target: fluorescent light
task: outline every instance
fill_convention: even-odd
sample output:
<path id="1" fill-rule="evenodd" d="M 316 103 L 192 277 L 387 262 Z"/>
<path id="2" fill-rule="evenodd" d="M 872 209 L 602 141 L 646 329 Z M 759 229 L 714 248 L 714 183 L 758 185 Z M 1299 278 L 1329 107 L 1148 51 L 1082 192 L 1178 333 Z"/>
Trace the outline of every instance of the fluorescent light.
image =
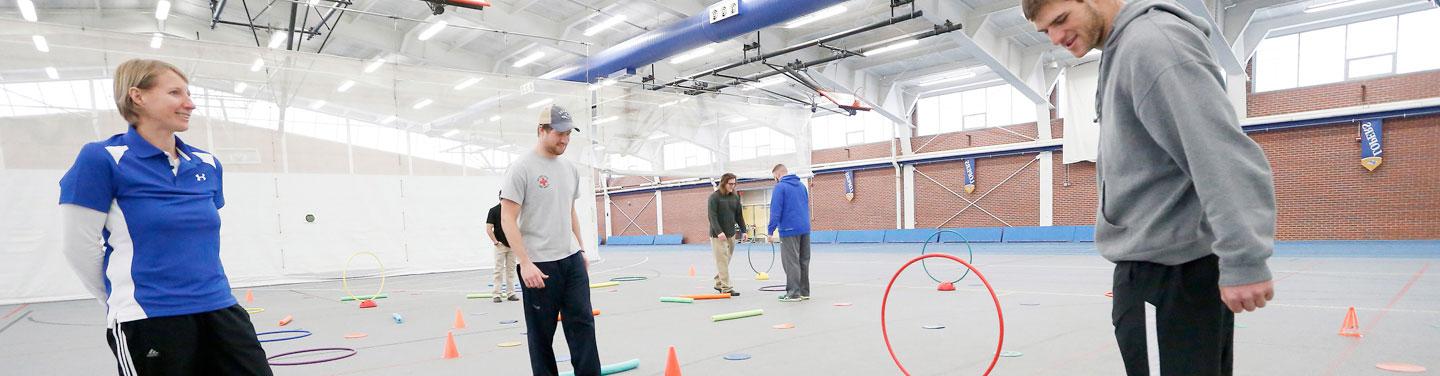
<path id="1" fill-rule="evenodd" d="M 956 75 L 932 80 L 919 83 L 917 86 L 924 87 L 932 86 L 934 85 L 962 80 L 972 78 L 976 76 L 976 72 L 966 72 Z"/>
<path id="2" fill-rule="evenodd" d="M 240 82 L 236 84 L 234 88 L 234 92 L 238 94 L 243 94 L 246 89 L 248 88 L 248 84 L 243 82 Z"/>
<path id="3" fill-rule="evenodd" d="M 604 21 L 602 21 L 586 29 L 583 33 L 584 36 L 592 36 L 613 26 L 622 22 L 626 19 L 626 15 L 617 15 Z"/>
<path id="4" fill-rule="evenodd" d="M 734 116 L 727 119 L 730 123 L 738 123 L 743 122 L 748 120 L 748 118 L 741 116 L 736 115 L 738 116 Z"/>
<path id="5" fill-rule="evenodd" d="M 341 93 L 346 92 L 350 89 L 355 85 L 355 81 L 351 80 L 347 80 L 341 83 L 337 88 L 336 91 Z"/>
<path id="6" fill-rule="evenodd" d="M 495 115 L 491 117 L 488 120 L 492 122 L 501 120 L 503 118 L 499 115 Z"/>
<path id="7" fill-rule="evenodd" d="M 866 56 L 873 56 L 901 49 L 912 47 L 919 44 L 919 40 L 915 39 L 908 40 L 895 43 L 872 50 L 865 53 Z"/>
<path id="8" fill-rule="evenodd" d="M 268 47 L 272 49 L 277 49 L 284 45 L 287 39 L 288 33 L 280 32 L 277 31 L 272 34 L 272 38 L 269 42 Z"/>
<path id="9" fill-rule="evenodd" d="M 672 101 L 660 104 L 658 107 L 661 108 L 667 107 L 680 103 L 679 99 L 674 101 Z"/>
<path id="10" fill-rule="evenodd" d="M 657 132 L 649 137 L 648 136 L 648 140 L 656 140 L 664 138 L 669 136 L 669 135 L 662 131 L 655 131 Z"/>
<path id="11" fill-rule="evenodd" d="M 1304 13 L 1310 13 L 1326 11 L 1356 5 L 1372 2 L 1376 0 L 1339 0 L 1311 6 L 1305 9 Z"/>
<path id="12" fill-rule="evenodd" d="M 616 120 L 618 120 L 618 116 L 612 116 L 604 118 L 595 121 L 592 125 L 598 125 L 607 123 L 612 122 Z"/>
<path id="13" fill-rule="evenodd" d="M 713 48 L 706 46 L 707 47 L 702 47 L 683 53 L 669 60 L 671 64 L 681 64 L 699 57 L 705 56 L 714 52 Z"/>
<path id="14" fill-rule="evenodd" d="M 418 35 L 417 38 L 421 41 L 425 41 L 430 39 L 441 31 L 448 26 L 448 22 L 443 20 L 433 24 Z"/>
<path id="15" fill-rule="evenodd" d="M 424 108 L 428 106 L 433 103 L 433 100 L 427 98 L 416 102 L 412 107 L 414 109 L 419 110 Z"/>
<path id="16" fill-rule="evenodd" d="M 544 57 L 545 53 L 542 51 L 537 51 L 516 61 L 511 67 L 519 68 L 530 64 Z"/>
<path id="17" fill-rule="evenodd" d="M 848 9 L 842 5 L 836 5 L 810 14 L 794 20 L 788 23 L 783 27 L 787 28 L 797 28 L 813 22 L 845 13 Z"/>
<path id="18" fill-rule="evenodd" d="M 441 136 L 447 138 L 451 138 L 455 136 L 460 134 L 462 132 L 458 129 L 453 129 L 451 130 L 446 132 Z"/>
<path id="19" fill-rule="evenodd" d="M 464 80 L 456 84 L 453 88 L 453 90 L 459 91 L 467 88 L 474 85 L 482 80 L 482 78 L 476 78 L 472 77 Z"/>
<path id="20" fill-rule="evenodd" d="M 39 51 L 48 53 L 50 50 L 47 42 L 45 37 L 41 35 L 35 35 L 31 37 L 35 47 Z"/>
<path id="21" fill-rule="evenodd" d="M 48 77 L 53 80 L 59 79 L 59 74 L 56 68 L 52 67 L 46 67 L 44 69 Z"/>
<path id="22" fill-rule="evenodd" d="M 324 107 L 327 102 L 324 100 L 318 100 L 320 101 L 312 102 L 309 106 L 309 108 L 313 110 L 317 110 L 323 107 Z"/>
<path id="23" fill-rule="evenodd" d="M 380 68 L 385 62 L 385 56 L 376 56 L 364 69 L 364 73 L 371 73 Z"/>
<path id="24" fill-rule="evenodd" d="M 250 68 L 251 72 L 257 72 L 262 69 L 264 65 L 264 61 L 263 58 L 257 58 L 252 64 Z"/>
<path id="25" fill-rule="evenodd" d="M 163 42 L 163 38 L 162 34 L 158 33 L 154 33 L 151 40 L 150 45 L 151 49 L 158 49 L 162 47 Z"/>
<path id="26" fill-rule="evenodd" d="M 32 22 L 37 22 L 38 19 L 36 13 L 34 5 L 32 0 L 18 0 L 17 4 L 21 13 L 23 18 L 27 21 Z"/>
<path id="27" fill-rule="evenodd" d="M 765 87 L 777 84 L 783 82 L 785 79 L 782 77 L 772 77 L 760 80 L 759 82 L 746 83 L 742 88 L 742 90 L 747 91 Z"/>
<path id="28" fill-rule="evenodd" d="M 617 80 L 609 78 L 603 80 L 599 83 L 603 86 L 611 86 L 617 83 Z"/>
<path id="29" fill-rule="evenodd" d="M 391 115 L 381 120 L 380 124 L 385 124 L 387 125 L 394 122 L 396 119 L 397 121 L 397 116 Z"/>
<path id="30" fill-rule="evenodd" d="M 160 21 L 165 21 L 168 17 L 170 10 L 171 6 L 171 2 L 168 0 L 160 0 L 157 4 L 156 9 L 155 18 Z"/>
<path id="31" fill-rule="evenodd" d="M 527 106 L 527 109 L 533 109 L 549 104 L 553 102 L 553 98 L 546 98 L 539 101 L 533 103 Z"/>

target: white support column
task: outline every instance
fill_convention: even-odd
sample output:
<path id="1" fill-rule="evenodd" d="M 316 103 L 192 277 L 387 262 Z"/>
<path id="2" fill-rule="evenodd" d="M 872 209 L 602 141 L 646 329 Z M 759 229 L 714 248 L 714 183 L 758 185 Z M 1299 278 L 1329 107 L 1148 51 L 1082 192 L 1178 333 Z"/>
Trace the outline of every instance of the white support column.
<path id="1" fill-rule="evenodd" d="M 1047 151 L 1039 153 L 1038 157 L 1039 181 L 1039 226 L 1053 226 L 1054 201 L 1053 180 L 1053 157 L 1052 152 Z"/>
<path id="2" fill-rule="evenodd" d="M 904 204 L 905 208 L 904 213 L 904 228 L 909 229 L 915 228 L 916 224 L 915 212 L 916 204 L 916 199 L 914 186 L 915 180 L 914 178 L 915 170 L 914 166 L 906 164 L 903 169 L 903 187 Z"/>
<path id="3" fill-rule="evenodd" d="M 345 121 L 346 123 L 346 139 L 347 153 L 348 171 L 352 176 L 355 172 L 354 153 L 353 127 L 351 124 L 351 120 L 347 118 Z"/>
<path id="4" fill-rule="evenodd" d="M 656 235 L 663 234 L 664 229 L 663 222 L 663 211 L 662 193 L 659 189 L 653 192 L 655 196 L 654 198 L 656 210 Z"/>

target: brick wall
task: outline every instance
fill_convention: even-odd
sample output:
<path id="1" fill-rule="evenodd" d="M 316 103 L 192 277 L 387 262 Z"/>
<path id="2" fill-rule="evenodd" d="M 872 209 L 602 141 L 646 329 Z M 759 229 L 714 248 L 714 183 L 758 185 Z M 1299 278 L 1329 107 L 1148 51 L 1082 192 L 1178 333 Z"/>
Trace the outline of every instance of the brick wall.
<path id="1" fill-rule="evenodd" d="M 654 192 L 642 192 L 611 195 L 613 230 L 613 235 L 619 236 L 624 235 L 656 235 L 656 206 L 653 201 Z M 627 215 L 634 218 L 633 225 Z"/>
<path id="2" fill-rule="evenodd" d="M 890 141 L 880 142 L 848 146 L 846 147 L 812 150 L 812 163 L 816 164 L 868 159 L 886 157 L 891 156 L 891 150 L 892 146 Z"/>
<path id="3" fill-rule="evenodd" d="M 1440 115 L 1403 119 L 1387 119 L 1383 126 L 1385 151 L 1382 165 L 1375 172 L 1368 172 L 1360 164 L 1360 144 L 1357 140 L 1359 127 L 1353 123 L 1257 133 L 1251 135 L 1262 145 L 1271 164 L 1276 186 L 1278 226 L 1277 237 L 1282 240 L 1309 239 L 1363 240 L 1378 239 L 1440 239 L 1440 155 L 1436 152 L 1440 141 Z"/>
<path id="4" fill-rule="evenodd" d="M 707 186 L 693 188 L 663 191 L 662 193 L 665 234 L 682 234 L 684 242 L 688 244 L 702 244 L 707 242 L 709 225 L 708 216 L 708 198 L 715 191 Z"/>
<path id="5" fill-rule="evenodd" d="M 1253 117 L 1337 108 L 1409 100 L 1440 97 L 1440 71 L 1426 71 L 1407 74 L 1390 76 L 1367 80 L 1361 80 L 1250 94 L 1247 101 L 1247 114 Z"/>
<path id="6" fill-rule="evenodd" d="M 918 166 L 915 179 L 916 207 L 916 228 L 951 227 L 992 227 L 1009 225 L 1016 226 L 1036 226 L 1039 222 L 1038 162 L 1025 165 L 1035 159 L 1035 154 L 1020 155 L 989 158 L 981 158 L 976 161 L 976 187 L 973 193 L 964 193 L 964 167 L 961 161 L 926 164 Z M 972 207 L 957 215 L 969 203 L 949 192 L 955 192 L 972 201 L 993 190 L 991 194 L 978 201 L 978 207 Z M 1003 184 L 998 184 L 1023 166 L 1024 170 Z"/>
<path id="7" fill-rule="evenodd" d="M 945 133 L 911 138 L 911 147 L 914 152 L 920 153 L 959 149 L 974 147 L 989 146 L 1031 141 L 1038 136 L 1036 122 L 1028 123 L 996 128 L 990 128 L 977 130 Z M 1027 136 L 1031 138 L 1022 137 L 1016 133 Z"/>
<path id="8" fill-rule="evenodd" d="M 1063 157 L 1061 152 L 1053 152 L 1053 184 L 1052 188 L 1053 196 L 1053 224 L 1058 226 L 1069 225 L 1094 225 L 1098 200 L 1095 176 L 1095 164 L 1091 162 L 1080 162 L 1068 165 L 1062 163 Z"/>
<path id="9" fill-rule="evenodd" d="M 846 200 L 844 190 L 844 172 L 820 174 L 810 179 L 810 190 L 812 230 L 887 229 L 896 228 L 896 207 L 895 174 L 893 168 L 880 168 L 855 171 L 855 196 L 852 202 Z"/>

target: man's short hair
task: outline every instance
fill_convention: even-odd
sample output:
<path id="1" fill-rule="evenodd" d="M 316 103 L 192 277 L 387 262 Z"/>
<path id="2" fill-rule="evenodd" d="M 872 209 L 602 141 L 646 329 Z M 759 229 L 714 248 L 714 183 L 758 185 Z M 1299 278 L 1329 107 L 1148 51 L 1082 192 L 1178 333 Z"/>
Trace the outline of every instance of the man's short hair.
<path id="1" fill-rule="evenodd" d="M 1021 2 L 1023 14 L 1026 19 L 1030 21 L 1035 21 L 1035 19 L 1042 8 L 1052 3 L 1059 2 L 1065 0 L 1022 0 Z"/>
<path id="2" fill-rule="evenodd" d="M 783 169 L 786 169 L 785 165 L 781 164 L 776 164 L 772 169 L 772 173 L 778 172 L 779 171 Z"/>

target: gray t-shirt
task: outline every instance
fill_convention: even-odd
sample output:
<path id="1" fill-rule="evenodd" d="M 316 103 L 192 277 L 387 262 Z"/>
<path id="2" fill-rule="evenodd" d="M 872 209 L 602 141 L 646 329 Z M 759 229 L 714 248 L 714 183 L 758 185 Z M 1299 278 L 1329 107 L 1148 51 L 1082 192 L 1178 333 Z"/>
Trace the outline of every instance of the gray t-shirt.
<path id="1" fill-rule="evenodd" d="M 521 211 L 517 222 L 523 238 L 524 246 L 532 262 L 549 262 L 563 259 L 577 252 L 578 248 L 574 246 L 571 213 L 575 201 L 581 197 L 578 170 L 570 163 L 558 158 L 547 158 L 532 151 L 521 156 L 508 167 L 501 185 L 500 197 L 521 205 Z"/>

